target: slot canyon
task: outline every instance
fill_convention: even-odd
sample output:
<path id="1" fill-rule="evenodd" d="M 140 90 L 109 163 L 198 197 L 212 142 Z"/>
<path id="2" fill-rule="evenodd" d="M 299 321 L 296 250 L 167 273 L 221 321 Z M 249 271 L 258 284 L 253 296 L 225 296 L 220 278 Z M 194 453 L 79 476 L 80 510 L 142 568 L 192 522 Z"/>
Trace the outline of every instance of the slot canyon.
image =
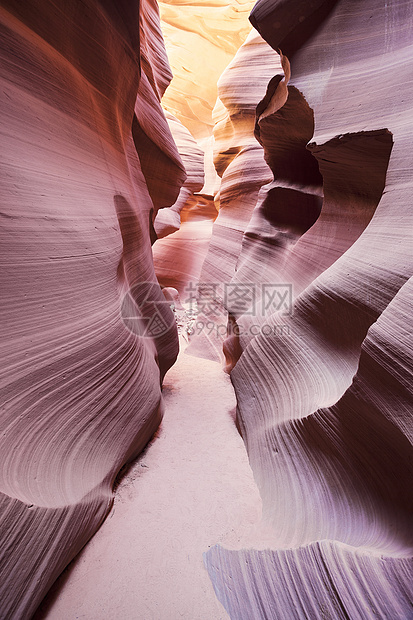
<path id="1" fill-rule="evenodd" d="M 49 0 L 0 0 L 1 163 L 0 226 L 1 286 L 0 619 L 9 620 L 413 620 L 413 321 L 413 3 L 406 0 Z"/>

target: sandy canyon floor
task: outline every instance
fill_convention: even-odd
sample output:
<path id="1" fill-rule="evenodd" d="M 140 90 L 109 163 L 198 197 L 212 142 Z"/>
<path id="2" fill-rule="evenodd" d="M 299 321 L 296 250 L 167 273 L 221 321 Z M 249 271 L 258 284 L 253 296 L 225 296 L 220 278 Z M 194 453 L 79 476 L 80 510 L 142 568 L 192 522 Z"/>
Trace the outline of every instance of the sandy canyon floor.
<path id="1" fill-rule="evenodd" d="M 193 357 L 185 353 L 185 343 L 181 341 L 181 352 L 176 365 L 167 373 L 163 390 L 165 405 L 164 419 L 152 442 L 123 476 L 116 491 L 114 506 L 102 527 L 60 578 L 42 605 L 36 618 L 55 620 L 87 619 L 168 620 L 181 618 L 195 620 L 220 620 L 229 617 L 217 599 L 203 561 L 203 552 L 216 543 L 232 548 L 240 548 L 255 528 L 261 514 L 261 500 L 250 469 L 244 445 L 235 425 L 235 398 L 230 380 L 218 363 Z"/>

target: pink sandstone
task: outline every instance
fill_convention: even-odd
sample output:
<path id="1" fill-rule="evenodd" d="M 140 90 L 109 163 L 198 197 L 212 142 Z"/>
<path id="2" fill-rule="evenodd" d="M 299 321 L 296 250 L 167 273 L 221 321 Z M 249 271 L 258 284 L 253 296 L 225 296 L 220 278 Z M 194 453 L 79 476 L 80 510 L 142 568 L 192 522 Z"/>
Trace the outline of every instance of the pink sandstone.
<path id="1" fill-rule="evenodd" d="M 164 392 L 169 414 L 147 453 L 154 471 L 134 483 L 130 502 L 118 520 L 108 520 L 71 570 L 76 582 L 63 578 L 36 617 L 63 618 L 80 613 L 78 592 L 87 618 L 137 617 L 252 620 L 266 618 L 407 619 L 412 615 L 412 372 L 413 364 L 412 193 L 412 4 L 406 0 L 258 0 L 249 18 L 255 29 L 235 54 L 249 28 L 241 21 L 249 2 L 199 3 L 197 23 L 189 24 L 190 7 L 162 2 L 169 44 L 188 37 L 210 53 L 211 69 L 192 97 L 199 58 L 179 74 L 163 105 L 177 116 L 162 112 L 161 99 L 172 78 L 155 0 L 68 0 L 64 2 L 3 0 L 0 10 L 1 236 L 2 345 L 0 486 L 0 617 L 9 620 L 30 618 L 57 577 L 100 527 L 113 505 L 113 485 L 120 468 L 141 453 L 159 427 L 164 411 L 161 381 L 178 356 L 178 334 L 170 305 L 181 311 L 187 285 L 199 281 L 199 320 L 216 328 L 193 335 L 188 352 L 166 378 Z M 213 146 L 209 138 L 216 74 L 230 60 L 218 83 Z M 214 177 L 203 160 L 212 150 L 221 185 L 213 197 Z M 228 415 L 235 396 L 215 360 L 223 361 L 236 393 L 236 421 Z M 146 583 L 144 566 L 136 564 L 140 548 L 156 578 Z M 227 288 L 248 287 L 253 295 L 231 300 Z M 165 327 L 159 332 L 146 330 L 154 313 Z M 123 570 L 114 577 L 113 560 L 118 551 Z M 232 24 L 216 25 L 217 10 Z M 277 290 L 288 296 L 277 307 Z M 95 571 L 103 579 L 105 591 L 93 577 Z M 265 304 L 268 290 L 273 291 L 273 303 Z"/>
<path id="2" fill-rule="evenodd" d="M 293 306 L 265 313 L 259 305 L 252 318 L 248 316 L 251 305 L 238 312 L 227 304 L 226 310 L 234 317 L 240 335 L 226 345 L 238 404 L 237 416 L 263 502 L 263 519 L 274 532 L 268 550 L 227 551 L 217 546 L 206 554 L 205 560 L 219 598 L 232 618 L 280 617 L 297 618 L 406 618 L 411 616 L 412 589 L 411 408 L 412 331 L 407 318 L 412 309 L 412 217 L 408 208 L 412 195 L 412 182 L 407 172 L 412 164 L 411 83 L 409 76 L 412 47 L 409 25 L 412 19 L 410 3 L 298 2 L 258 1 L 250 19 L 267 41 L 289 59 L 292 68 L 286 100 L 283 75 L 271 82 L 266 96 L 257 108 L 256 136 L 264 148 L 265 157 L 275 179 L 262 191 L 243 238 L 232 283 L 252 283 L 260 292 L 264 284 L 293 286 Z M 258 324 L 258 336 L 250 332 L 252 320 Z M 320 215 L 316 197 L 323 196 Z"/>
<path id="3" fill-rule="evenodd" d="M 113 503 L 112 484 L 121 466 L 141 452 L 162 418 L 160 379 L 177 357 L 178 339 L 170 309 L 164 302 L 160 307 L 171 327 L 160 337 L 144 338 L 126 328 L 119 313 L 124 293 L 139 282 L 152 282 L 150 304 L 164 300 L 155 276 L 150 247 L 152 222 L 158 206 L 174 203 L 186 175 L 160 106 L 160 96 L 171 78 L 160 32 L 157 5 L 150 0 L 138 3 L 102 1 L 22 2 L 4 1 L 0 10 L 0 50 L 2 171 L 1 244 L 2 337 L 1 496 L 0 531 L 1 536 L 0 593 L 1 618 L 29 618 L 55 579 L 101 524 Z M 154 160 L 162 177 L 153 178 Z"/>

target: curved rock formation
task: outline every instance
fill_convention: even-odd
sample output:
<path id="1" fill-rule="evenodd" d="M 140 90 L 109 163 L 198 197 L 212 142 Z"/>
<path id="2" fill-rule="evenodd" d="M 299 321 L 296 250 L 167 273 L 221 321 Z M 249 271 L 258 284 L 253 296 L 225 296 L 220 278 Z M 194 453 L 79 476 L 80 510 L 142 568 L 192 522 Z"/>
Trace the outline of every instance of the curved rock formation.
<path id="1" fill-rule="evenodd" d="M 204 556 L 218 598 L 233 619 L 278 618 L 409 618 L 412 614 L 412 403 L 413 217 L 408 209 L 413 193 L 411 43 L 412 3 L 380 0 L 259 0 L 250 19 L 260 34 L 251 33 L 219 81 L 219 98 L 215 107 L 215 165 L 222 182 L 214 204 L 203 183 L 203 154 L 181 121 L 198 140 L 209 137 L 215 78 L 248 31 L 240 22 L 251 3 L 220 1 L 193 6 L 162 3 L 169 45 L 179 56 L 178 33 L 203 52 L 202 76 L 192 48 L 164 102 L 179 120 L 164 114 L 159 103 L 171 77 L 160 30 L 156 0 L 64 0 L 3 0 L 0 16 L 1 181 L 2 341 L 0 488 L 0 616 L 5 619 L 29 619 L 54 580 L 98 528 L 111 507 L 113 480 L 124 463 L 138 455 L 158 427 L 163 411 L 161 387 L 164 374 L 177 358 L 178 338 L 173 312 L 192 323 L 185 303 L 197 280 L 199 315 L 190 349 L 207 358 L 225 357 L 237 398 L 237 422 L 262 499 L 263 520 L 250 536 L 254 549 L 230 550 L 215 545 Z M 210 457 L 210 439 L 203 420 L 204 443 L 188 445 L 187 455 L 200 458 L 188 479 L 203 471 L 202 450 Z M 189 392 L 205 407 L 198 382 Z M 185 93 L 185 101 L 176 105 L 176 92 Z M 174 422 L 177 438 L 188 434 Z M 208 396 L 212 386 L 200 377 Z"/>
<path id="2" fill-rule="evenodd" d="M 56 577 L 96 530 L 111 506 L 113 480 L 123 463 L 138 453 L 156 430 L 162 414 L 160 380 L 177 355 L 178 344 L 175 322 L 155 278 L 150 245 L 152 222 L 157 207 L 174 203 L 186 175 L 160 107 L 160 97 L 171 77 L 160 33 L 157 4 L 149 0 L 139 3 L 104 0 L 50 2 L 4 0 L 1 10 L 0 76 L 2 163 L 1 188 L 2 392 L 0 485 L 1 493 L 1 618 L 29 618 Z M 144 332 L 145 318 L 127 328 L 121 317 L 121 301 L 129 289 L 128 303 L 136 312 L 136 304 L 159 313 L 166 325 L 164 331 Z"/>
<path id="3" fill-rule="evenodd" d="M 263 501 L 264 521 L 272 531 L 271 550 L 235 552 L 216 547 L 206 554 L 206 564 L 221 602 L 233 618 L 269 617 L 410 618 L 413 595 L 409 578 L 412 570 L 411 419 L 412 331 L 405 321 L 412 307 L 412 217 L 406 208 L 412 197 L 412 182 L 406 172 L 412 165 L 410 60 L 412 51 L 409 24 L 412 18 L 411 3 L 301 2 L 265 0 L 257 4 L 250 19 L 275 50 L 279 49 L 291 60 L 291 77 L 284 107 L 285 79 L 273 80 L 263 104 L 258 107 L 256 132 L 275 177 L 273 183 L 262 193 L 245 234 L 239 255 L 235 280 L 239 284 L 254 283 L 257 302 L 264 298 L 264 284 L 276 287 L 292 286 L 294 303 L 264 307 L 247 299 L 238 313 L 227 304 L 238 325 L 237 351 L 232 345 L 232 378 L 238 401 L 238 420 Z M 322 177 L 323 202 L 320 216 L 317 201 L 308 197 L 321 195 L 318 168 L 302 148 L 307 140 Z M 313 137 L 303 130 L 304 115 L 314 116 Z M 259 326 L 255 334 L 248 328 L 254 323 Z"/>
<path id="4" fill-rule="evenodd" d="M 181 219 L 180 214 L 183 209 L 191 200 L 194 193 L 201 191 L 204 185 L 204 154 L 203 150 L 199 148 L 196 142 L 188 130 L 175 118 L 170 113 L 166 112 L 165 115 L 173 137 L 183 161 L 186 173 L 186 178 L 185 182 L 181 188 L 178 198 L 172 206 L 158 211 L 154 224 L 158 240 L 180 229 L 181 223 Z M 197 202 L 196 197 L 192 202 Z"/>
<path id="5" fill-rule="evenodd" d="M 183 123 L 197 140 L 209 138 L 213 128 L 212 111 L 214 107 L 217 94 L 217 82 L 224 69 L 232 60 L 239 47 L 245 40 L 251 28 L 247 18 L 254 4 L 254 0 L 202 0 L 195 2 L 177 2 L 173 0 L 160 0 L 159 3 L 166 48 L 173 72 L 174 78 L 163 100 L 164 107 Z"/>
<path id="6" fill-rule="evenodd" d="M 222 178 L 219 194 L 216 198 L 219 208 L 219 215 L 214 225 L 212 237 L 199 280 L 201 287 L 198 293 L 198 304 L 200 311 L 198 322 L 199 328 L 195 332 L 195 337 L 189 349 L 192 353 L 213 359 L 220 359 L 222 355 L 222 344 L 226 334 L 227 312 L 225 301 L 225 286 L 234 276 L 245 230 L 251 217 L 261 186 L 271 181 L 271 171 L 265 161 L 263 149 L 254 137 L 255 115 L 256 106 L 265 94 L 268 82 L 277 70 L 281 69 L 280 58 L 256 32 L 251 33 L 221 77 L 218 86 L 219 97 L 214 112 L 216 123 L 214 131 L 214 162 L 218 173 Z M 213 329 L 202 329 L 203 325 L 216 325 Z"/>
<path id="7" fill-rule="evenodd" d="M 413 333 L 408 319 L 413 309 L 413 279 L 409 279 L 369 331 L 363 344 L 358 371 L 351 387 L 336 404 L 326 409 L 320 409 L 300 420 L 293 418 L 261 428 L 251 419 L 245 429 L 250 457 L 260 454 L 261 468 L 254 457 L 252 463 L 266 505 L 264 514 L 274 527 L 274 543 L 278 542 L 279 550 L 231 551 L 216 547 L 206 554 L 206 563 L 218 597 L 233 618 L 267 617 L 408 618 L 411 614 L 411 584 L 413 539 L 411 524 L 412 500 L 410 492 L 412 438 L 411 417 L 412 387 L 411 378 Z"/>
<path id="8" fill-rule="evenodd" d="M 199 280 L 199 276 L 211 236 L 213 222 L 218 215 L 211 195 L 198 193 L 208 191 L 204 183 L 205 154 L 187 129 L 175 118 L 170 113 L 166 112 L 166 117 L 186 170 L 187 178 L 181 189 L 177 200 L 171 207 L 161 209 L 157 214 L 154 225 L 158 237 L 153 247 L 153 255 L 156 274 L 160 284 L 167 287 L 172 286 L 178 290 L 184 300 L 186 296 L 186 290 L 191 283 Z"/>

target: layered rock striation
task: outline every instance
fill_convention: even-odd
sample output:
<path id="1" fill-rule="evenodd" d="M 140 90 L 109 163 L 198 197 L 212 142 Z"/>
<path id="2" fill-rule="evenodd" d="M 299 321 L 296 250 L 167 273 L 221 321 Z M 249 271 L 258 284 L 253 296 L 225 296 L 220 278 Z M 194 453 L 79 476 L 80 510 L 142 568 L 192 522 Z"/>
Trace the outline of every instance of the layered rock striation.
<path id="1" fill-rule="evenodd" d="M 223 359 L 222 347 L 226 336 L 228 309 L 226 302 L 226 287 L 234 277 L 243 241 L 243 236 L 256 205 L 260 188 L 271 181 L 272 173 L 264 158 L 264 150 L 254 137 L 256 107 L 265 94 L 268 82 L 276 72 L 281 70 L 280 56 L 253 30 L 219 80 L 218 87 L 219 98 L 214 109 L 215 126 L 214 131 L 214 163 L 221 180 L 219 191 L 215 198 L 219 214 L 215 222 L 211 239 L 200 275 L 198 288 L 199 326 L 214 325 L 213 329 L 201 329 L 196 333 L 189 350 L 198 355 L 212 359 Z"/>
<path id="2" fill-rule="evenodd" d="M 217 216 L 212 194 L 203 192 L 210 191 L 204 184 L 205 178 L 204 170 L 205 154 L 186 127 L 168 112 L 165 112 L 166 117 L 187 173 L 187 177 L 176 201 L 171 207 L 159 209 L 154 225 L 158 238 L 153 246 L 153 254 L 155 269 L 158 280 L 163 287 L 174 287 L 183 301 L 187 300 L 191 283 L 197 282 L 210 241 L 212 224 Z"/>
<path id="3" fill-rule="evenodd" d="M 175 203 L 186 174 L 160 106 L 160 99 L 171 77 L 160 32 L 157 4 L 149 0 L 139 3 L 88 0 L 84 2 L 17 2 L 5 0 L 0 10 L 1 150 L 1 234 L 2 346 L 0 486 L 1 492 L 1 606 L 1 618 L 29 618 L 53 581 L 98 528 L 112 504 L 112 484 L 119 469 L 145 446 L 162 419 L 161 378 L 178 354 L 176 323 L 156 281 L 150 246 L 156 209 Z M 148 315 L 158 312 L 166 326 L 162 333 L 146 331 Z M 122 321 L 122 301 L 128 290 L 126 310 L 132 309 L 136 320 Z"/>
<path id="4" fill-rule="evenodd" d="M 409 320 L 413 307 L 412 217 L 409 210 L 412 197 L 411 2 L 259 0 L 250 16 L 254 29 L 220 78 L 214 116 L 214 161 L 222 184 L 213 202 L 211 175 L 205 186 L 203 153 L 196 141 L 210 136 L 215 80 L 248 33 L 242 22 L 251 2 L 200 3 L 193 22 L 193 6 L 162 3 L 169 50 L 182 67 L 163 104 L 176 115 L 162 112 L 160 101 L 172 77 L 163 43 L 156 0 L 133 2 L 102 0 L 56 2 L 3 0 L 0 16 L 1 181 L 2 341 L 0 488 L 1 618 L 30 618 L 51 584 L 102 523 L 112 504 L 112 486 L 119 469 L 143 449 L 162 419 L 161 379 L 177 357 L 178 335 L 170 303 L 177 307 L 197 282 L 198 323 L 188 351 L 212 359 L 224 359 L 237 395 L 237 422 L 262 499 L 263 513 L 254 548 L 230 550 L 215 545 L 204 556 L 218 598 L 232 618 L 407 618 L 411 616 L 412 528 L 412 331 Z M 210 63 L 200 63 L 192 52 L 196 44 Z M 190 42 L 183 61 L 180 36 Z"/>
<path id="5" fill-rule="evenodd" d="M 254 4 L 253 0 L 202 0 L 195 2 L 177 2 L 173 0 L 160 0 L 159 3 L 165 43 L 174 77 L 163 99 L 163 106 L 184 124 L 197 140 L 209 139 L 214 125 L 212 115 L 217 93 L 217 82 L 224 69 L 232 60 L 239 47 L 245 40 L 251 28 L 248 16 Z"/>
<path id="6" fill-rule="evenodd" d="M 268 1 L 257 2 L 250 20 L 270 45 L 284 55 L 284 74 L 270 81 L 267 94 L 257 108 L 256 136 L 264 148 L 265 158 L 273 173 L 273 182 L 262 190 L 244 233 L 232 282 L 254 285 L 255 299 L 244 297 L 243 307 L 225 303 L 239 330 L 226 347 L 238 402 L 238 421 L 263 502 L 263 520 L 271 532 L 266 550 L 229 551 L 216 547 L 207 553 L 205 560 L 219 598 L 232 618 L 272 617 L 403 618 L 411 616 L 412 527 L 411 475 L 412 333 L 406 318 L 412 309 L 412 221 L 408 206 L 412 197 L 412 182 L 407 172 L 412 163 L 411 84 L 408 78 L 412 46 L 410 34 L 411 4 L 402 1 L 394 4 L 350 1 L 304 3 Z M 261 303 L 272 287 L 273 292 L 289 287 L 288 304 Z"/>

